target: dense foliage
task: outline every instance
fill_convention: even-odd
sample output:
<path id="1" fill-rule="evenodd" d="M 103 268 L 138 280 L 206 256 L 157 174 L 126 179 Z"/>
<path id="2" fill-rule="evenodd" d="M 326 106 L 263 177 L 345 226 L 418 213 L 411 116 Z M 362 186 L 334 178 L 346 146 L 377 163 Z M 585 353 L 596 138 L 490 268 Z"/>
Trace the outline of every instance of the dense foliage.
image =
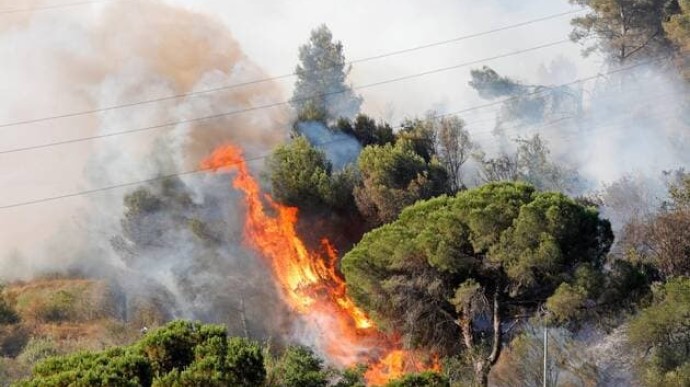
<path id="1" fill-rule="evenodd" d="M 648 386 L 690 385 L 690 278 L 673 278 L 656 290 L 654 303 L 643 310 L 632 321 L 629 328 L 630 343 L 640 352 L 641 378 Z"/>
<path id="2" fill-rule="evenodd" d="M 267 164 L 273 193 L 275 199 L 286 204 L 306 208 L 314 207 L 347 208 L 352 201 L 351 196 L 353 181 L 352 175 L 347 171 L 333 173 L 331 163 L 326 159 L 325 154 L 311 145 L 305 137 L 298 137 L 289 143 L 278 147 L 273 153 Z"/>
<path id="3" fill-rule="evenodd" d="M 258 344 L 244 339 L 236 338 L 228 338 L 224 327 L 215 325 L 203 325 L 198 323 L 175 321 L 146 335 L 139 342 L 127 347 L 117 348 L 98 353 L 86 352 L 60 357 L 52 357 L 38 364 L 34 369 L 30 379 L 17 383 L 18 386 L 108 385 L 129 386 L 171 386 L 175 385 L 236 386 L 254 386 L 262 384 L 266 376 L 262 349 Z"/>
<path id="4" fill-rule="evenodd" d="M 459 193 L 454 197 L 442 197 L 418 203 L 403 211 L 398 220 L 370 232 L 343 258 L 342 265 L 350 293 L 383 327 L 403 333 L 409 344 L 452 351 L 461 343 L 472 356 L 479 379 L 484 379 L 499 356 L 502 343 L 500 324 L 513 314 L 535 311 L 540 302 L 547 302 L 572 312 L 585 307 L 584 302 L 591 290 L 587 281 L 577 282 L 582 273 L 602 270 L 603 260 L 612 242 L 612 234 L 608 222 L 600 219 L 596 208 L 584 206 L 561 194 L 536 192 L 531 186 L 517 183 L 494 183 Z M 492 316 L 492 329 L 480 323 L 483 316 Z"/>
<path id="5" fill-rule="evenodd" d="M 444 193 L 448 191 L 447 181 L 448 177 L 444 168 L 436 160 L 427 161 L 415 151 L 412 143 L 406 140 L 399 140 L 395 145 L 371 146 L 364 149 L 358 160 L 358 165 L 362 178 L 362 183 L 355 188 L 354 193 L 357 206 L 362 214 L 374 224 L 379 224 L 389 222 L 395 219 L 402 209 L 421 199 L 430 198 Z"/>

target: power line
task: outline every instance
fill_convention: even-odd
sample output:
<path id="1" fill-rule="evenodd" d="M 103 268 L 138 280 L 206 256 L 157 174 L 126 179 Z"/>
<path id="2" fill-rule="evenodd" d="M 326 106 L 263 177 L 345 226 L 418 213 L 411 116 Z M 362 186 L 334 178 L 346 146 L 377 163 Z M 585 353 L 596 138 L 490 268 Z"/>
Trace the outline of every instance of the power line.
<path id="1" fill-rule="evenodd" d="M 497 129 L 508 131 L 523 128 L 529 128 L 535 131 L 558 124 L 562 122 L 579 118 L 586 118 L 583 116 L 575 114 L 574 115 L 562 116 L 541 124 L 537 124 L 523 123 L 504 127 L 502 126 Z M 656 103 L 665 101 L 671 97 L 677 97 L 678 93 L 674 91 L 669 93 L 669 92 L 650 94 L 645 94 L 644 98 L 636 100 L 635 102 L 643 102 L 633 107 L 642 107 L 644 102 L 652 100 Z M 471 131 L 470 134 L 474 139 L 478 139 L 478 135 L 492 134 L 497 128 L 493 128 L 489 130 L 485 130 Z M 470 127 L 476 124 L 489 122 L 495 119 L 495 117 L 492 119 L 483 120 L 479 121 L 465 122 L 465 127 Z M 620 98 L 617 96 L 609 96 L 604 98 L 598 97 L 593 101 L 597 103 Z M 446 115 L 443 114 L 432 117 L 435 119 L 442 118 Z M 626 90 L 629 92 L 636 90 L 640 91 L 640 88 L 632 88 Z M 559 137 L 559 140 L 572 137 L 569 135 Z M 600 124 L 597 128 L 601 128 Z"/>
<path id="2" fill-rule="evenodd" d="M 587 77 L 578 79 L 567 83 L 560 84 L 545 88 L 541 88 L 527 93 L 516 95 L 512 97 L 506 98 L 500 100 L 455 111 L 434 116 L 437 119 L 450 116 L 454 116 L 473 111 L 495 106 L 504 104 L 508 102 L 519 100 L 525 97 L 532 96 L 548 92 L 555 88 L 565 87 L 598 79 L 604 76 L 608 76 L 642 67 L 668 58 L 668 56 L 664 56 L 647 61 L 641 62 L 634 65 L 624 67 Z M 406 126 L 403 125 L 392 128 L 395 129 L 402 129 Z"/>
<path id="3" fill-rule="evenodd" d="M 174 177 L 186 176 L 209 171 L 206 169 L 198 168 L 193 170 L 163 175 L 156 177 L 138 181 L 111 185 L 77 192 L 21 202 L 0 206 L 0 210 L 22 207 L 60 200 L 63 199 L 88 195 L 123 188 L 145 184 L 163 180 Z M 563 117 L 538 126 L 537 129 L 553 125 L 574 117 Z M 270 156 L 270 153 L 250 158 L 245 158 L 243 162 L 249 162 L 261 160 Z M 344 141 L 343 139 L 337 139 L 316 144 L 314 146 L 321 146 Z M 431 118 L 437 119 L 449 116 L 449 114 L 440 114 Z M 611 71 L 605 75 L 623 71 L 625 69 L 620 69 Z M 626 69 L 631 69 L 643 65 L 639 64 Z M 239 163 L 233 163 L 225 166 L 235 165 Z M 518 128 L 523 126 L 516 126 L 512 128 Z M 568 84 L 566 84 L 554 87 L 560 87 Z M 610 124 L 603 127 L 611 127 Z M 467 112 L 467 109 L 462 110 Z M 587 79 L 594 79 L 592 77 Z"/>
<path id="4" fill-rule="evenodd" d="M 98 4 L 105 3 L 119 2 L 126 1 L 132 1 L 130 0 L 94 0 L 90 1 L 84 1 L 58 4 L 39 7 L 0 10 L 0 15 L 12 14 L 27 13 L 59 9 L 62 8 L 76 7 L 81 6 Z"/>
<path id="5" fill-rule="evenodd" d="M 501 129 L 510 130 L 525 128 L 531 129 L 531 133 L 524 133 L 528 136 L 539 134 L 539 130 L 567 121 L 579 118 L 586 118 L 574 115 L 557 118 L 541 124 L 521 124 L 503 128 Z M 630 121 L 630 117 L 623 117 L 622 119 L 608 120 L 602 122 L 598 122 L 596 126 L 596 133 L 621 133 L 628 129 L 617 127 L 621 124 Z M 571 132 L 558 136 L 558 141 L 563 142 L 574 140 L 579 136 L 590 134 L 586 132 Z M 653 99 L 648 96 L 640 101 L 650 101 L 659 102 L 664 101 L 670 97 L 674 97 L 677 93 L 663 93 L 661 94 L 652 96 Z M 669 119 L 673 118 L 677 115 L 677 111 L 674 108 L 662 110 L 660 115 L 655 115 L 655 118 Z M 501 150 L 501 145 L 495 145 L 481 148 L 484 151 L 496 151 Z M 492 131 L 478 131 L 469 133 L 476 140 L 476 134 L 490 133 Z M 643 107 L 645 103 L 640 103 L 633 107 Z"/>
<path id="6" fill-rule="evenodd" d="M 183 124 L 193 123 L 237 115 L 261 110 L 283 106 L 296 102 L 300 102 L 307 101 L 313 98 L 324 97 L 345 93 L 351 89 L 346 88 L 339 90 L 315 95 L 303 98 L 298 98 L 240 109 L 228 112 L 193 118 L 139 128 L 108 133 L 100 135 L 83 137 L 67 140 L 0 151 L 0 155 L 28 151 L 75 143 L 111 137 L 163 128 Z M 458 64 L 450 66 L 412 74 L 404 76 L 352 87 L 352 90 L 361 90 L 416 78 L 480 64 L 490 61 L 509 57 L 563 44 L 569 42 L 569 40 L 562 40 L 554 42 L 519 50 L 509 53 Z"/>
<path id="7" fill-rule="evenodd" d="M 138 181 L 116 184 L 73 193 L 54 196 L 17 203 L 8 205 L 0 206 L 0 210 L 4 210 L 13 208 L 26 206 L 76 197 L 94 194 L 96 193 L 145 184 L 151 183 L 164 180 L 171 178 L 191 175 L 210 171 L 210 169 L 199 168 L 197 169 L 181 172 L 167 174 L 156 177 Z M 267 158 L 271 154 L 266 154 L 250 158 L 245 158 L 244 162 L 256 161 Z M 343 139 L 338 139 L 319 144 L 320 146 L 341 141 Z M 232 163 L 225 166 L 235 165 L 239 165 L 239 163 Z"/>
<path id="8" fill-rule="evenodd" d="M 262 83 L 290 78 L 297 74 L 294 72 L 286 74 L 213 88 L 197 91 L 166 96 L 139 101 L 115 105 L 94 109 L 37 118 L 0 124 L 0 128 L 36 123 L 52 120 L 74 117 L 104 112 L 119 109 L 183 98 L 218 92 Z M 573 14 L 583 12 L 579 9 L 551 15 L 489 30 L 417 46 L 353 60 L 345 63 L 349 65 L 356 64 L 399 55 L 429 48 L 445 45 L 522 27 L 529 25 Z M 101 0 L 101 1 L 74 3 L 75 4 L 84 4 L 118 0 Z"/>
<path id="9" fill-rule="evenodd" d="M 0 206 L 0 210 L 2 210 L 33 205 L 60 200 L 70 198 L 89 195 L 97 193 L 146 184 L 164 180 L 175 177 L 187 176 L 212 171 L 208 169 L 199 168 L 187 171 L 167 174 L 156 177 L 138 181 L 116 184 L 83 191 L 49 197 L 21 202 L 8 205 Z M 262 160 L 270 156 L 271 153 L 244 159 L 245 163 Z M 538 126 L 539 128 L 553 125 L 572 117 L 565 117 Z M 316 144 L 314 146 L 321 146 L 344 141 L 344 139 L 337 139 Z M 240 161 L 236 163 L 230 163 L 224 166 L 224 168 L 234 165 L 239 165 Z M 611 125 L 606 125 L 602 127 L 609 127 L 610 129 Z"/>

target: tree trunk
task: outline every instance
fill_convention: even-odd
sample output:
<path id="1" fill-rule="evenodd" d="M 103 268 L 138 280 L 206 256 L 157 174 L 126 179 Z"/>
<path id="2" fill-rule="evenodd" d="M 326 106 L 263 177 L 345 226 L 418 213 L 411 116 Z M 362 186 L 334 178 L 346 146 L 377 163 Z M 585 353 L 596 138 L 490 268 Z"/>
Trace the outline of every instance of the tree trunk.
<path id="1" fill-rule="evenodd" d="M 475 371 L 475 385 L 483 387 L 488 387 L 488 377 L 491 369 L 491 365 L 489 363 L 486 359 L 482 359 L 474 363 Z"/>
<path id="2" fill-rule="evenodd" d="M 473 359 L 475 375 L 474 385 L 484 387 L 488 386 L 489 373 L 498 360 L 502 348 L 501 315 L 499 292 L 498 286 L 493 295 L 493 330 L 491 350 L 490 354 L 486 357 L 476 354 L 476 358 Z M 472 324 L 471 318 L 465 316 L 459 320 L 466 347 L 472 352 L 475 348 L 473 339 Z"/>
<path id="3" fill-rule="evenodd" d="M 249 338 L 249 333 L 247 320 L 245 310 L 245 302 L 243 294 L 241 294 L 240 297 L 240 314 L 243 332 L 245 338 Z"/>
<path id="4" fill-rule="evenodd" d="M 492 350 L 490 355 L 488 359 L 489 367 L 494 365 L 497 361 L 500 354 L 502 348 L 502 344 L 501 339 L 502 339 L 501 326 L 501 313 L 499 295 L 499 289 L 497 288 L 494 293 L 493 302 L 493 335 Z"/>
<path id="5" fill-rule="evenodd" d="M 473 350 L 474 346 L 474 339 L 473 334 L 474 336 L 472 325 L 472 318 L 468 313 L 464 313 L 464 316 L 458 320 L 460 327 L 465 346 L 469 350 Z"/>
<path id="6" fill-rule="evenodd" d="M 626 48 L 625 39 L 627 38 L 626 17 L 622 3 L 619 6 L 619 13 L 621 20 L 620 32 L 621 38 L 621 44 L 619 53 L 619 57 L 620 65 L 623 65 L 626 59 Z"/>

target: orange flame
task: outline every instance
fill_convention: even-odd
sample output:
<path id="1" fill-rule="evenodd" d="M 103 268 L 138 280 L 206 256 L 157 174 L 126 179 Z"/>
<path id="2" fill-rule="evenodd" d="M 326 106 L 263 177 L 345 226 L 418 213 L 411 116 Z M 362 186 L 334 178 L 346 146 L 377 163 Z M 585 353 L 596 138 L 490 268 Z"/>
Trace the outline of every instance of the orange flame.
<path id="1" fill-rule="evenodd" d="M 411 361 L 413 354 L 396 348 L 401 347 L 377 331 L 374 323 L 347 295 L 345 282 L 337 272 L 338 253 L 328 239 L 322 239 L 322 252 L 310 251 L 298 235 L 295 227 L 298 219 L 298 209 L 279 204 L 268 195 L 262 195 L 259 185 L 251 175 L 239 147 L 228 145 L 219 148 L 202 163 L 202 168 L 214 171 L 223 168 L 235 170 L 236 174 L 233 180 L 233 186 L 243 193 L 247 212 L 244 230 L 248 243 L 268 261 L 288 305 L 314 324 L 329 358 L 346 366 L 361 362 L 374 363 L 364 376 L 370 384 L 382 384 L 407 372 L 420 371 L 429 368 Z M 377 365 L 373 360 L 388 352 Z"/>
<path id="2" fill-rule="evenodd" d="M 415 353 L 411 351 L 399 350 L 392 350 L 375 364 L 371 365 L 365 374 L 365 378 L 370 385 L 380 385 L 385 384 L 389 381 L 401 377 L 406 373 L 415 372 L 419 372 L 429 370 L 437 372 L 441 371 L 440 361 L 437 355 L 433 357 L 430 365 L 426 362 L 417 361 L 415 358 Z M 423 358 L 423 356 L 418 357 Z"/>

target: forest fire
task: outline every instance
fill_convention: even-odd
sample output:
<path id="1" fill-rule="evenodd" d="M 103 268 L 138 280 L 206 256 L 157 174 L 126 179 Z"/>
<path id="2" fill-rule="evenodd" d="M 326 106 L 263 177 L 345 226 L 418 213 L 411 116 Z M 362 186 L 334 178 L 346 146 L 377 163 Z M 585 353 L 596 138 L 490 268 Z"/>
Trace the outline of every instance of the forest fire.
<path id="1" fill-rule="evenodd" d="M 373 322 L 346 294 L 346 284 L 336 270 L 338 256 L 334 246 L 326 239 L 322 239 L 320 251 L 310 251 L 296 232 L 299 209 L 278 204 L 268 194 L 262 194 L 259 185 L 251 175 L 239 147 L 229 145 L 218 148 L 202 164 L 202 168 L 209 170 L 229 169 L 236 172 L 232 185 L 243 194 L 247 212 L 244 229 L 248 244 L 263 256 L 268 262 L 287 303 L 318 331 L 323 349 L 331 360 L 345 367 L 360 363 L 370 364 L 365 376 L 368 382 L 373 385 L 382 384 L 405 373 L 428 369 L 439 370 L 438 361 L 430 366 L 414 360 L 415 354 L 401 349 L 399 344 L 380 333 Z"/>

